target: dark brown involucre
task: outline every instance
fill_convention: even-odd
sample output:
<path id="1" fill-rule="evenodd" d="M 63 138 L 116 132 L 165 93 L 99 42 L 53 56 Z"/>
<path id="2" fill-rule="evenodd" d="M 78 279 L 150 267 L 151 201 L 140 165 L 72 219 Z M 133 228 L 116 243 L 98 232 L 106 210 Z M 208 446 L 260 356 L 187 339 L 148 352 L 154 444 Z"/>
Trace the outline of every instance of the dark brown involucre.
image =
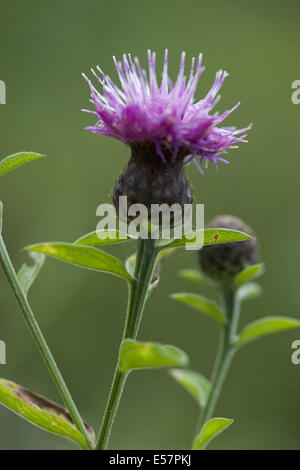
<path id="1" fill-rule="evenodd" d="M 113 195 L 113 202 L 118 211 L 119 196 L 127 196 L 127 200 L 128 206 L 135 204 L 144 204 L 149 210 L 152 204 L 167 204 L 170 206 L 174 204 L 180 204 L 181 208 L 185 204 L 191 204 L 193 201 L 192 191 L 189 182 L 185 175 L 183 167 L 180 163 L 178 156 L 175 162 L 171 162 L 172 154 L 165 150 L 163 153 L 166 161 L 163 162 L 161 156 L 157 154 L 154 144 L 148 143 L 139 143 L 131 146 L 132 154 L 128 164 L 116 183 Z M 182 161 L 185 156 L 183 153 Z"/>

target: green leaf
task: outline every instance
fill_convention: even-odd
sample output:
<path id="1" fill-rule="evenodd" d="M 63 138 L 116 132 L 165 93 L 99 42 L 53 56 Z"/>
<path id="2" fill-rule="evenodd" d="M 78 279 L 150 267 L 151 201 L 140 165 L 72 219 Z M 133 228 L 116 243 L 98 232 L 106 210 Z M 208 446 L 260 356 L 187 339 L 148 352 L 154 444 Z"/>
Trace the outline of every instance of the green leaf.
<path id="1" fill-rule="evenodd" d="M 259 264 L 249 266 L 246 268 L 236 276 L 235 281 L 235 287 L 237 288 L 244 284 L 245 283 L 253 279 L 264 272 L 264 263 Z"/>
<path id="2" fill-rule="evenodd" d="M 198 283 L 202 285 L 206 285 L 208 283 L 203 273 L 200 271 L 196 269 L 184 269 L 179 272 L 179 276 L 184 279 L 193 281 Z"/>
<path id="3" fill-rule="evenodd" d="M 242 331 L 237 342 L 237 346 L 241 346 L 249 342 L 257 339 L 263 336 L 278 332 L 285 330 L 296 328 L 300 327 L 300 321 L 294 318 L 282 316 L 266 316 L 246 325 Z"/>
<path id="4" fill-rule="evenodd" d="M 182 367 L 186 366 L 188 362 L 188 358 L 185 352 L 173 346 L 149 342 L 139 342 L 131 339 L 127 339 L 122 342 L 120 350 L 120 361 L 119 368 L 122 373 L 126 373 L 134 369 L 147 368 L 176 367 Z"/>
<path id="5" fill-rule="evenodd" d="M 121 261 L 113 256 L 93 247 L 81 246 L 68 243 L 52 242 L 54 243 L 44 243 L 27 246 L 25 249 L 29 251 L 33 251 L 40 252 L 59 259 L 66 262 L 70 263 L 89 269 L 99 271 L 110 272 L 131 282 L 132 278 Z"/>
<path id="6" fill-rule="evenodd" d="M 223 243 L 234 242 L 246 240 L 252 238 L 251 236 L 245 233 L 239 231 L 220 228 L 218 229 L 212 228 L 196 231 L 185 235 L 181 238 L 175 239 L 167 245 L 167 248 L 190 246 L 195 245 L 195 247 L 199 246 L 213 245 Z M 165 247 L 165 244 L 161 245 Z"/>
<path id="7" fill-rule="evenodd" d="M 30 252 L 29 254 L 33 260 L 34 264 L 30 266 L 23 264 L 20 269 L 17 276 L 20 284 L 25 296 L 27 296 L 29 290 L 34 281 L 43 265 L 45 260 L 45 255 L 41 253 Z"/>
<path id="8" fill-rule="evenodd" d="M 256 298 L 261 295 L 263 291 L 262 287 L 258 284 L 253 282 L 249 282 L 240 286 L 237 291 L 237 296 L 239 301 L 249 300 L 252 299 Z"/>
<path id="9" fill-rule="evenodd" d="M 30 161 L 40 158 L 44 157 L 46 156 L 41 154 L 30 152 L 20 152 L 22 153 L 18 153 L 8 156 L 0 161 L 0 175 L 7 173 L 17 167 Z"/>
<path id="10" fill-rule="evenodd" d="M 186 304 L 209 315 L 217 320 L 221 323 L 225 323 L 226 321 L 225 317 L 223 313 L 220 309 L 217 303 L 201 295 L 192 293 L 175 293 L 170 295 L 175 300 Z"/>
<path id="11" fill-rule="evenodd" d="M 210 382 L 201 374 L 197 372 L 191 370 L 181 369 L 172 369 L 170 372 L 171 376 L 184 388 L 193 396 L 200 407 L 204 407 L 207 401 L 208 396 L 210 392 L 211 386 Z"/>
<path id="12" fill-rule="evenodd" d="M 108 230 L 100 230 L 89 233 L 81 237 L 75 241 L 75 244 L 84 245 L 98 245 L 118 243 L 132 240 L 133 238 L 127 234 L 126 234 L 117 230 L 106 229 Z"/>
<path id="13" fill-rule="evenodd" d="M 205 422 L 201 429 L 199 434 L 195 439 L 193 445 L 193 450 L 204 450 L 212 440 L 220 434 L 225 430 L 233 423 L 233 419 L 221 418 L 213 418 Z"/>
<path id="14" fill-rule="evenodd" d="M 21 386 L 13 382 L 4 379 L 0 379 L 0 403 L 24 419 L 41 428 L 47 431 L 75 441 L 83 448 L 87 448 L 85 440 L 82 434 L 78 431 L 68 413 L 64 408 L 41 396 L 28 390 Z M 89 425 L 85 424 L 90 435 L 94 440 L 94 434 L 93 430 Z"/>

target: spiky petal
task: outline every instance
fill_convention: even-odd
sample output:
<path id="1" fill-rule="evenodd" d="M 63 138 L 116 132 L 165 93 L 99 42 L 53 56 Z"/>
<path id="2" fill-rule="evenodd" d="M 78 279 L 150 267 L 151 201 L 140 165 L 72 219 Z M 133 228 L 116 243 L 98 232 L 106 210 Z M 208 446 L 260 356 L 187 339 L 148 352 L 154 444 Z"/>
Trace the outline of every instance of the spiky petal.
<path id="1" fill-rule="evenodd" d="M 139 142 L 153 143 L 156 148 L 156 152 L 165 163 L 165 148 L 172 152 L 173 163 L 177 158 L 178 152 L 185 155 L 184 164 L 194 160 L 202 173 L 201 163 L 206 160 L 213 162 L 217 167 L 220 161 L 229 163 L 219 155 L 226 153 L 229 148 L 245 140 L 245 133 L 252 126 L 237 130 L 232 127 L 220 127 L 221 123 L 239 104 L 219 115 L 211 113 L 220 98 L 218 94 L 228 73 L 221 71 L 217 72 L 215 82 L 206 96 L 195 103 L 194 97 L 199 79 L 204 69 L 202 65 L 202 55 L 200 53 L 196 69 L 193 57 L 188 79 L 185 76 L 185 52 L 182 53 L 179 72 L 176 82 L 172 83 L 168 75 L 168 52 L 166 49 L 161 82 L 158 83 L 156 72 L 156 55 L 148 50 L 148 75 L 141 67 L 138 58 L 132 59 L 130 54 L 124 55 L 122 63 L 113 58 L 121 86 L 119 88 L 97 65 L 97 71 L 92 70 L 93 74 L 102 87 L 101 93 L 94 87 L 89 79 L 84 75 L 90 87 L 92 100 L 95 106 L 95 110 L 89 112 L 98 116 L 98 121 L 95 125 L 85 128 L 94 133 L 115 138 L 128 145 Z"/>

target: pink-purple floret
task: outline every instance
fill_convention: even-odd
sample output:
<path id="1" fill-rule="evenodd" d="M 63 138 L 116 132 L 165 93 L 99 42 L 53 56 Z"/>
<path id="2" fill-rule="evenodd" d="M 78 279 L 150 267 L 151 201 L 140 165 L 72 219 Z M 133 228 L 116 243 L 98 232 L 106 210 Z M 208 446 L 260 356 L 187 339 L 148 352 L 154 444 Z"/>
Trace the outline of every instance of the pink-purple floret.
<path id="1" fill-rule="evenodd" d="M 90 87 L 92 100 L 95 106 L 93 111 L 83 110 L 98 116 L 99 120 L 95 125 L 85 128 L 91 132 L 115 138 L 127 145 L 137 142 L 153 142 L 156 146 L 157 154 L 165 161 L 163 149 L 167 147 L 172 151 L 173 158 L 175 162 L 179 149 L 184 149 L 186 156 L 184 163 L 188 163 L 193 160 L 202 174 L 200 164 L 204 161 L 212 161 L 218 168 L 218 162 L 230 163 L 219 155 L 227 153 L 227 149 L 235 147 L 238 142 L 245 142 L 246 133 L 251 126 L 238 130 L 232 127 L 219 127 L 220 123 L 234 110 L 238 107 L 239 102 L 231 109 L 224 112 L 220 115 L 209 115 L 220 99 L 219 92 L 228 73 L 221 71 L 217 72 L 215 81 L 207 96 L 195 103 L 194 97 L 199 78 L 204 69 L 202 65 L 202 54 L 199 55 L 197 67 L 194 72 L 195 61 L 193 57 L 188 81 L 184 75 L 185 61 L 185 52 L 182 53 L 179 73 L 176 82 L 172 83 L 168 75 L 167 51 L 166 50 L 161 83 L 158 85 L 156 73 L 155 54 L 148 51 L 149 76 L 141 67 L 138 58 L 132 59 L 130 54 L 123 56 L 123 64 L 114 58 L 115 65 L 121 85 L 121 89 L 97 66 L 98 73 L 92 70 L 93 74 L 102 86 L 102 94 L 96 89 L 88 78 L 84 75 Z"/>

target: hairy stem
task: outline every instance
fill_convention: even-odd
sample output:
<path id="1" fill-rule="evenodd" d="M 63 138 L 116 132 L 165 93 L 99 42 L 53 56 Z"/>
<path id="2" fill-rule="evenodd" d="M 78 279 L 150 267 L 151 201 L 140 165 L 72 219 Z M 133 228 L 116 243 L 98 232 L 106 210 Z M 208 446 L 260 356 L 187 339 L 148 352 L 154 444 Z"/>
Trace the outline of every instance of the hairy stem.
<path id="1" fill-rule="evenodd" d="M 211 389 L 205 406 L 201 414 L 197 429 L 198 433 L 201 426 L 208 420 L 212 418 L 226 378 L 236 349 L 234 343 L 238 325 L 239 317 L 239 303 L 237 302 L 234 290 L 230 288 L 223 288 L 223 299 L 227 322 L 222 328 L 221 332 L 218 352 L 213 370 L 211 382 Z"/>
<path id="2" fill-rule="evenodd" d="M 133 282 L 129 284 L 129 297 L 126 318 L 123 333 L 122 340 L 127 339 L 136 339 L 148 293 L 152 278 L 158 251 L 155 247 L 155 241 L 150 239 L 142 239 L 138 240 L 138 247 L 136 261 L 135 273 Z M 102 450 L 107 448 L 113 424 L 118 408 L 127 377 L 127 374 L 120 373 L 119 366 L 119 359 L 118 359 L 112 384 L 105 410 L 98 439 L 96 445 L 96 449 Z"/>
<path id="3" fill-rule="evenodd" d="M 69 391 L 48 346 L 32 311 L 28 301 L 19 283 L 17 275 L 11 261 L 2 237 L 0 234 L 0 261 L 7 278 L 28 326 L 31 332 L 40 353 L 47 366 L 51 376 L 68 410 L 73 421 L 78 429 L 83 435 L 86 441 L 87 448 L 92 448 L 94 445 L 90 436 L 77 409 Z"/>

